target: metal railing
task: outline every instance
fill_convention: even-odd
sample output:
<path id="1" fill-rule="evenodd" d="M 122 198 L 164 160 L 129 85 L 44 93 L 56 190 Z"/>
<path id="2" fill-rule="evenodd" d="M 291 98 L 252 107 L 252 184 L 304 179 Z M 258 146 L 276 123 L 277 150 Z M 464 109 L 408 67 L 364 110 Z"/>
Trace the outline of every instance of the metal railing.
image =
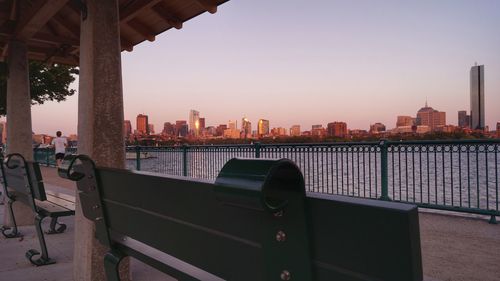
<path id="1" fill-rule="evenodd" d="M 499 190 L 500 140 L 491 140 L 414 141 L 396 141 L 333 143 L 295 144 L 206 145 L 198 146 L 143 147 L 127 147 L 127 168 L 198 178 L 214 179 L 227 161 L 235 157 L 275 158 L 287 158 L 293 160 L 302 170 L 308 191 L 315 192 L 412 203 L 428 208 L 492 215 L 492 223 L 499 214 Z M 53 163 L 53 151 L 50 157 L 38 150 L 35 154 L 37 162 Z"/>

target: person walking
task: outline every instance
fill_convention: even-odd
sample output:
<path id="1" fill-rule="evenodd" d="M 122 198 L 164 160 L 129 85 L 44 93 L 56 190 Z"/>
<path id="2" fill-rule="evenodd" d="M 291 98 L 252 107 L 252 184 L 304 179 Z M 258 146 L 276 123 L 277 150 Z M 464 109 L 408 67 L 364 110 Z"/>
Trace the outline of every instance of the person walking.
<path id="1" fill-rule="evenodd" d="M 57 167 L 59 167 L 65 155 L 65 151 L 68 144 L 67 140 L 64 136 L 63 138 L 62 135 L 61 131 L 57 131 L 56 134 L 57 137 L 52 140 L 52 146 L 55 147 L 55 155 L 56 163 Z"/>

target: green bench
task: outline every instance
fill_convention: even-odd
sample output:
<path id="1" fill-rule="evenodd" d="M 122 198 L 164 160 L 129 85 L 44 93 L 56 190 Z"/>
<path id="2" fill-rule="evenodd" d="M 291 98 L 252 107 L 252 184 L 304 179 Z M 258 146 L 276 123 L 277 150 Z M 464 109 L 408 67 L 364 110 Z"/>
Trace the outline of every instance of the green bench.
<path id="1" fill-rule="evenodd" d="M 70 216 L 75 214 L 75 202 L 74 197 L 54 192 L 46 191 L 44 185 L 40 168 L 37 162 L 26 161 L 22 155 L 18 154 L 8 154 L 1 165 L 1 169 L 4 191 L 7 198 L 9 216 L 10 216 L 12 224 L 12 228 L 2 228 L 1 232 L 7 238 L 13 238 L 23 236 L 18 230 L 12 206 L 14 202 L 18 201 L 30 206 L 34 214 L 35 225 L 42 253 L 34 249 L 27 251 L 26 256 L 33 265 L 40 266 L 55 263 L 53 259 L 49 258 L 43 230 L 41 226 L 43 219 L 47 217 L 51 217 L 50 227 L 46 234 L 55 234 L 64 232 L 66 225 L 58 222 L 58 217 Z M 36 258 L 39 254 L 40 258 Z"/>
<path id="2" fill-rule="evenodd" d="M 412 205 L 330 195 L 306 193 L 302 174 L 297 166 L 290 160 L 234 159 L 227 162 L 214 182 L 152 173 L 97 167 L 89 157 L 81 156 L 67 156 L 59 170 L 60 176 L 76 181 L 83 214 L 95 223 L 97 239 L 110 249 L 103 259 L 108 280 L 119 281 L 118 264 L 126 256 L 131 256 L 166 273 L 179 280 L 289 280 L 358 281 L 364 280 L 409 281 L 422 280 L 422 272 L 419 225 L 417 208 Z"/>

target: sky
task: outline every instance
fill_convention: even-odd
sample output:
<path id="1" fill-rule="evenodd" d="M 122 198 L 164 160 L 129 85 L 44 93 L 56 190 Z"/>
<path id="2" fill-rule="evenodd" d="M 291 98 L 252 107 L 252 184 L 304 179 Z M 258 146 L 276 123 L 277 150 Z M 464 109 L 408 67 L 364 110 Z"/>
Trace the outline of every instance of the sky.
<path id="1" fill-rule="evenodd" d="M 429 106 L 447 113 L 447 123 L 457 125 L 457 110 L 469 110 L 469 72 L 474 63 L 485 65 L 485 80 L 486 124 L 493 130 L 500 118 L 500 1 L 494 0 L 343 1 L 323 0 L 308 1 L 282 0 L 232 0 L 220 6 L 216 14 L 205 13 L 185 23 L 181 30 L 172 29 L 157 36 L 154 42 L 144 42 L 136 46 L 132 52 L 122 52 L 122 61 L 125 119 L 131 120 L 135 130 L 136 116 L 141 113 L 148 115 L 157 133 L 162 130 L 164 121 L 188 120 L 189 109 L 198 110 L 208 126 L 227 124 L 229 120 L 238 120 L 238 127 L 243 116 L 251 120 L 254 131 L 259 118 L 270 120 L 270 126 L 288 128 L 298 123 L 302 130 L 310 130 L 311 125 L 339 121 L 346 121 L 349 129 L 368 129 L 370 124 L 381 121 L 389 128 L 395 127 L 397 115 L 414 115 L 428 101 Z M 32 107 L 33 132 L 52 134 L 61 129 L 65 135 L 77 133 L 77 96 L 60 103 L 52 102 Z M 71 86 L 78 89 L 78 82 Z"/>

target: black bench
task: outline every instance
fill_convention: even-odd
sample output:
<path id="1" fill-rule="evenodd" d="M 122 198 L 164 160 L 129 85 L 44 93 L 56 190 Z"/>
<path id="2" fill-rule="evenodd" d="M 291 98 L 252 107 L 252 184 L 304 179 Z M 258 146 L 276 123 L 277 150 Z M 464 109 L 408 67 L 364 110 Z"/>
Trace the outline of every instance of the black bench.
<path id="1" fill-rule="evenodd" d="M 12 205 L 16 201 L 22 202 L 31 207 L 34 213 L 35 225 L 42 252 L 40 258 L 34 259 L 41 253 L 34 249 L 32 249 L 26 252 L 26 256 L 32 264 L 39 266 L 55 263 L 55 260 L 49 258 L 43 231 L 41 225 L 44 218 L 51 217 L 50 228 L 46 233 L 51 234 L 62 233 L 66 229 L 66 225 L 57 222 L 59 217 L 70 216 L 75 214 L 75 201 L 73 197 L 52 192 L 46 192 L 45 189 L 39 164 L 35 162 L 26 161 L 22 155 L 18 154 L 9 154 L 2 163 L 1 168 L 3 184 L 5 193 L 8 200 L 8 210 L 13 225 L 12 228 L 2 228 L 2 234 L 7 238 L 13 238 L 23 236 L 18 230 Z"/>
<path id="2" fill-rule="evenodd" d="M 422 280 L 422 271 L 418 214 L 416 206 L 389 202 L 310 193 L 306 195 L 302 173 L 294 163 L 288 160 L 231 159 L 224 167 L 215 182 L 143 172 L 97 167 L 87 156 L 67 156 L 59 170 L 60 176 L 77 181 L 78 192 L 84 216 L 96 223 L 96 238 L 110 250 L 103 259 L 108 280 L 119 280 L 118 265 L 123 256 L 132 256 L 180 280 L 290 280 L 359 281 L 363 280 L 408 281 Z"/>

